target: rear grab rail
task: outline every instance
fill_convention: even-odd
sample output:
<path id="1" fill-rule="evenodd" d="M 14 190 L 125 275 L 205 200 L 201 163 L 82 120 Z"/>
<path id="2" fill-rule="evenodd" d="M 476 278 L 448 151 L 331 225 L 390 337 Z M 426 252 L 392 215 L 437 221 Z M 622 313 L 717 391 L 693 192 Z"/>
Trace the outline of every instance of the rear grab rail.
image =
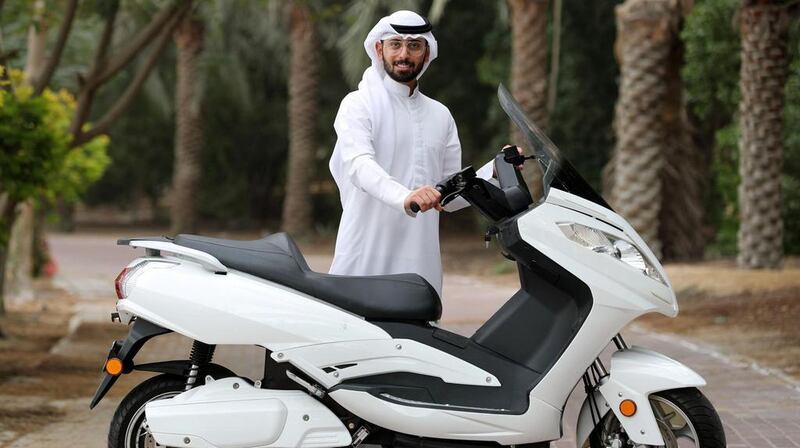
<path id="1" fill-rule="evenodd" d="M 217 258 L 205 252 L 175 244 L 165 237 L 155 237 L 151 238 L 134 238 L 118 240 L 118 245 L 128 245 L 134 248 L 146 248 L 148 255 L 159 255 L 160 252 L 167 252 L 179 258 L 185 259 L 196 262 L 206 269 L 216 274 L 227 274 L 228 268 L 221 263 Z"/>

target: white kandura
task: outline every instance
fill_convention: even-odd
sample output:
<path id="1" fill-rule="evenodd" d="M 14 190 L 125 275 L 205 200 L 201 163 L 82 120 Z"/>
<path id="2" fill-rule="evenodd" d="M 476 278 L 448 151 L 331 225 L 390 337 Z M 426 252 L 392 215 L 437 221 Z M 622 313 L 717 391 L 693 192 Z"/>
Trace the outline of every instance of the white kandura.
<path id="1" fill-rule="evenodd" d="M 329 166 L 340 192 L 343 211 L 337 235 L 335 253 L 330 273 L 338 275 L 376 275 L 402 273 L 417 273 L 427 280 L 441 296 L 442 274 L 439 240 L 439 212 L 432 210 L 414 215 L 404 209 L 404 200 L 415 188 L 434 184 L 461 169 L 461 148 L 454 119 L 445 106 L 421 93 L 418 86 L 409 97 L 410 88 L 387 77 L 375 48 L 375 42 L 394 31 L 389 24 L 416 25 L 417 14 L 401 11 L 380 20 L 367 37 L 364 47 L 374 63 L 365 72 L 357 90 L 348 94 L 342 101 L 334 125 L 338 138 Z M 487 179 L 492 177 L 491 161 L 478 170 L 478 176 Z M 446 206 L 445 211 L 454 211 L 468 204 L 459 198 Z M 417 35 L 426 39 L 434 51 L 436 42 L 431 33 Z M 425 68 L 436 55 L 433 51 Z"/>

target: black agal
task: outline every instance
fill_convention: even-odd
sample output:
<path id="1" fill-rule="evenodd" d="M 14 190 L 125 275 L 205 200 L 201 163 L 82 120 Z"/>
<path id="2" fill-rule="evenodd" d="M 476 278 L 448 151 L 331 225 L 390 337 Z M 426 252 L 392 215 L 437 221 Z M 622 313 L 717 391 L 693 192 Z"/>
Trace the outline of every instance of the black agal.
<path id="1" fill-rule="evenodd" d="M 432 26 L 428 20 L 424 17 L 422 17 L 424 23 L 421 25 L 403 25 L 389 24 L 397 33 L 402 34 L 421 34 L 432 31 Z"/>

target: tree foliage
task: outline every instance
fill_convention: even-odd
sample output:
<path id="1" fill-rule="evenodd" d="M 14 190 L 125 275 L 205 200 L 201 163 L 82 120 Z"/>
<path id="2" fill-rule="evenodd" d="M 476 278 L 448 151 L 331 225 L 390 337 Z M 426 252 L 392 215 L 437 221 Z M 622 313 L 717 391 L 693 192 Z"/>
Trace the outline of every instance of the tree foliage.
<path id="1" fill-rule="evenodd" d="M 0 184 L 4 193 L 13 201 L 19 202 L 36 197 L 52 199 L 57 196 L 69 200 L 77 200 L 79 196 L 90 184 L 101 176 L 109 162 L 106 152 L 108 138 L 104 136 L 98 137 L 71 151 L 70 146 L 71 136 L 67 130 L 75 107 L 74 97 L 65 90 L 54 92 L 46 88 L 40 96 L 33 95 L 33 88 L 22 83 L 22 72 L 11 69 L 9 80 L 5 81 L 0 94 Z"/>

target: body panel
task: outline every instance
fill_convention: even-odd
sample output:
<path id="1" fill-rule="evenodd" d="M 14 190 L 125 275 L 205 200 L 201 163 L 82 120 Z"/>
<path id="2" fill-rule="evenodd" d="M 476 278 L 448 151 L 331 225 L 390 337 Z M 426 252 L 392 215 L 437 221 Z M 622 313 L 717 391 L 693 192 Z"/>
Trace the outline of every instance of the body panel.
<path id="1" fill-rule="evenodd" d="M 358 316 L 286 287 L 233 270 L 226 275 L 217 275 L 190 261 L 184 261 L 169 269 L 154 269 L 147 265 L 137 273 L 136 284 L 126 299 L 118 301 L 117 308 L 121 314 L 139 316 L 163 327 L 208 344 L 252 344 L 262 346 L 274 351 L 319 343 L 373 339 L 391 339 L 386 332 Z"/>
<path id="2" fill-rule="evenodd" d="M 395 372 L 407 372 L 439 377 L 447 383 L 492 387 L 500 387 L 500 381 L 493 375 L 473 365 L 442 351 L 409 339 L 349 341 L 314 345 L 285 350 L 273 353 L 272 358 L 278 362 L 289 362 L 322 384 L 325 388 L 330 388 L 341 382 L 349 379 Z M 343 365 L 347 367 L 336 368 Z"/>
<path id="3" fill-rule="evenodd" d="M 210 447 L 223 448 L 256 447 L 314 447 L 323 448 L 349 445 L 351 440 L 350 434 L 339 419 L 322 404 L 304 392 L 296 391 L 257 389 L 241 378 L 224 378 L 187 391 L 170 399 L 154 401 L 146 404 L 146 415 L 149 426 L 157 442 L 166 446 Z"/>
<path id="4" fill-rule="evenodd" d="M 365 392 L 342 389 L 329 393 L 331 397 L 348 410 L 379 426 L 406 434 L 443 439 L 474 440 L 493 441 L 504 445 L 529 443 L 539 441 L 555 440 L 561 437 L 561 410 L 554 407 L 540 400 L 532 399 L 528 411 L 523 415 L 489 414 L 445 410 L 401 405 L 384 401 Z"/>

